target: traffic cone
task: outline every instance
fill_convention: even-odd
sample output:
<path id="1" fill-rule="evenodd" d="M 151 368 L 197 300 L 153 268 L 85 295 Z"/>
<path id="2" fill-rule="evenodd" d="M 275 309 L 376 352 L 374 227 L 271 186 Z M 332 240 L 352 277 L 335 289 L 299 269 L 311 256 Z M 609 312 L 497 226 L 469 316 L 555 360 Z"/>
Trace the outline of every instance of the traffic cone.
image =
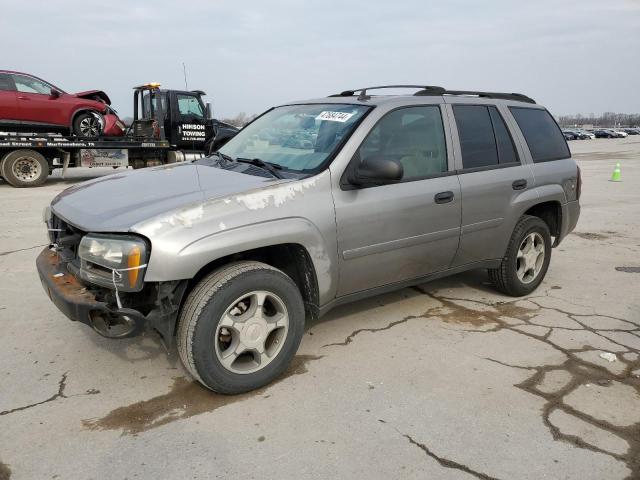
<path id="1" fill-rule="evenodd" d="M 615 167 L 611 178 L 610 181 L 615 182 L 621 182 L 621 167 L 620 162 L 617 162 Z"/>

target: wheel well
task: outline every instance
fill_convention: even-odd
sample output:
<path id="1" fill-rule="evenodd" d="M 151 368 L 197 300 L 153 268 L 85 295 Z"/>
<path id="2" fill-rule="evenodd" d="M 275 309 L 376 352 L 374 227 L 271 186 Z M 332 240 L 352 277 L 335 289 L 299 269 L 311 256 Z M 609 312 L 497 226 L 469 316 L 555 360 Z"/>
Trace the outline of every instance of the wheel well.
<path id="1" fill-rule="evenodd" d="M 189 282 L 187 293 L 204 277 L 216 269 L 231 262 L 246 260 L 260 261 L 280 270 L 289 276 L 300 290 L 305 306 L 305 311 L 309 319 L 317 319 L 319 315 L 319 297 L 317 279 L 315 269 L 309 253 L 302 245 L 291 243 L 268 246 L 241 252 L 217 259 L 204 266 Z"/>
<path id="2" fill-rule="evenodd" d="M 557 237 L 560 235 L 560 231 L 562 218 L 562 212 L 560 203 L 556 201 L 548 201 L 535 205 L 527 210 L 524 214 L 538 217 L 544 221 L 549 228 L 552 237 Z"/>

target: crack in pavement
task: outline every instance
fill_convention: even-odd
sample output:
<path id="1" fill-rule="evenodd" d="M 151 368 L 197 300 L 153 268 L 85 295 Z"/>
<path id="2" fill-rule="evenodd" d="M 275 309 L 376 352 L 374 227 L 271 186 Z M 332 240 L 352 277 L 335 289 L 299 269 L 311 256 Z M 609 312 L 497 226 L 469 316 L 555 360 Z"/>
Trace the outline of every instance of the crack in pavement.
<path id="1" fill-rule="evenodd" d="M 392 322 L 384 327 L 378 328 L 364 328 L 356 330 L 349 335 L 343 342 L 331 343 L 323 345 L 321 348 L 332 346 L 345 346 L 351 343 L 355 337 L 361 333 L 366 332 L 377 332 L 381 331 L 388 330 L 400 324 L 405 323 L 410 320 L 424 317 L 421 315 L 410 315 L 399 320 Z"/>
<path id="2" fill-rule="evenodd" d="M 566 403 L 565 398 L 580 387 L 594 384 L 606 386 L 614 382 L 631 387 L 640 397 L 640 379 L 633 375 L 640 369 L 640 358 L 638 350 L 604 334 L 613 332 L 640 336 L 640 323 L 623 318 L 597 313 L 592 307 L 578 304 L 550 295 L 526 297 L 506 302 L 483 301 L 437 295 L 429 292 L 420 287 L 411 287 L 416 291 L 436 301 L 437 305 L 430 307 L 422 314 L 408 316 L 377 328 L 363 328 L 355 330 L 342 342 L 331 343 L 323 346 L 346 346 L 362 333 L 385 331 L 413 319 L 436 317 L 446 323 L 467 323 L 475 326 L 494 325 L 490 328 L 481 330 L 465 329 L 461 331 L 477 334 L 489 334 L 506 330 L 544 343 L 565 356 L 566 360 L 561 364 L 530 366 L 513 365 L 491 358 L 484 359 L 505 367 L 529 371 L 533 374 L 515 387 L 546 400 L 542 412 L 542 420 L 554 440 L 563 441 L 580 448 L 607 455 L 625 463 L 631 471 L 629 479 L 640 479 L 640 422 L 625 426 L 620 426 L 588 414 Z M 585 331 L 603 339 L 618 348 L 616 360 L 624 365 L 623 371 L 614 373 L 605 367 L 581 358 L 578 354 L 595 351 L 606 351 L 606 348 L 589 345 L 589 340 L 585 340 L 581 348 L 570 348 L 554 342 L 550 334 L 559 330 Z M 628 442 L 629 447 L 626 454 L 614 453 L 592 444 L 576 435 L 564 433 L 550 421 L 550 415 L 557 410 Z M 575 322 L 580 328 L 559 327 L 536 323 L 535 317 L 546 311 L 557 313 Z M 569 378 L 562 388 L 556 388 L 553 392 L 543 391 L 540 387 L 545 375 L 553 371 L 564 371 Z M 588 317 L 598 317 L 628 324 L 631 329 L 611 328 L 595 328 L 585 323 Z M 594 313 L 576 313 L 553 306 L 543 305 L 543 298 L 551 298 L 576 307 L 591 309 Z M 543 327 L 549 330 L 543 335 L 520 329 L 524 326 Z M 455 302 L 478 305 L 479 311 Z M 526 308 L 516 303 L 527 302 L 535 308 Z M 635 360 L 622 355 L 636 353 Z M 421 445 L 411 438 L 407 437 L 416 447 Z M 425 453 L 436 458 L 425 446 Z M 484 475 L 477 472 L 469 472 L 475 475 Z M 516 324 L 508 319 L 522 322 Z"/>
<path id="3" fill-rule="evenodd" d="M 462 471 L 482 480 L 500 480 L 495 477 L 473 470 L 467 466 L 451 460 L 437 455 L 430 450 L 425 444 L 419 442 L 409 435 L 403 433 L 396 429 L 397 432 L 405 438 L 413 445 L 422 450 L 425 454 L 438 462 L 442 467 L 454 469 Z"/>
<path id="4" fill-rule="evenodd" d="M 30 247 L 23 248 L 9 251 L 1 252 L 0 251 L 0 256 L 5 256 L 14 253 L 30 250 L 37 248 L 44 247 L 50 244 L 41 244 L 43 245 L 38 245 Z"/>
<path id="5" fill-rule="evenodd" d="M 53 395 L 45 400 L 24 406 L 0 412 L 0 416 L 2 416 L 32 408 L 43 404 L 57 400 L 59 398 L 67 398 L 64 392 L 66 385 L 67 378 L 68 372 L 65 372 L 62 376 L 58 384 L 58 391 Z"/>
<path id="6" fill-rule="evenodd" d="M 42 401 L 0 412 L 0 416 L 8 415 L 17 412 L 22 411 L 54 401 L 60 398 L 64 399 L 79 396 L 100 394 L 100 391 L 95 389 L 88 389 L 84 394 L 66 395 L 65 392 L 68 372 L 65 372 L 58 383 L 58 391 L 50 397 Z"/>

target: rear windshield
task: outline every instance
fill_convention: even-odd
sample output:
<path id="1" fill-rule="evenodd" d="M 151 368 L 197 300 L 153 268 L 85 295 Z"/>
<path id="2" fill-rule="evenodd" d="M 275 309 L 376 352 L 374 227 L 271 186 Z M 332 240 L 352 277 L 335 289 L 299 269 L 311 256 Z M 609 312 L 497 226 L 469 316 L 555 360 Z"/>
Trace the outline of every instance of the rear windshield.
<path id="1" fill-rule="evenodd" d="M 552 116 L 545 110 L 520 107 L 509 107 L 518 125 L 524 136 L 532 156 L 534 163 L 569 158 L 571 155 L 563 134 Z"/>
<path id="2" fill-rule="evenodd" d="M 295 171 L 312 171 L 320 167 L 339 147 L 348 137 L 370 107 L 357 105 L 339 104 L 307 104 L 277 107 L 266 113 L 248 125 L 219 150 L 220 152 L 233 158 L 258 159 Z"/>

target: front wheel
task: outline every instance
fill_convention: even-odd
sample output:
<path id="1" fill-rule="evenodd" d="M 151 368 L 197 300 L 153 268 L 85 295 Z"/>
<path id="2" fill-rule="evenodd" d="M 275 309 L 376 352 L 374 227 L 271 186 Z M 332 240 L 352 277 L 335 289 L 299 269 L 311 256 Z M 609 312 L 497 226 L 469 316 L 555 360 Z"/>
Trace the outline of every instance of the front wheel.
<path id="1" fill-rule="evenodd" d="M 525 215 L 518 222 L 513 232 L 504 257 L 498 268 L 489 270 L 489 277 L 497 290 L 511 296 L 524 296 L 534 291 L 545 277 L 550 262 L 552 245 L 550 232 L 546 223 L 538 217 Z"/>
<path id="2" fill-rule="evenodd" d="M 75 117 L 73 124 L 73 133 L 79 137 L 86 138 L 98 138 L 102 133 L 104 123 L 101 116 L 97 113 L 93 112 L 82 112 Z"/>
<path id="3" fill-rule="evenodd" d="M 200 281 L 189 294 L 182 308 L 178 322 L 177 338 L 178 350 L 182 363 L 192 376 L 209 389 L 222 394 L 235 394 L 250 391 L 270 383 L 285 371 L 296 352 L 303 335 L 305 318 L 304 304 L 300 292 L 290 277 L 279 270 L 260 262 L 243 261 L 220 268 Z"/>

